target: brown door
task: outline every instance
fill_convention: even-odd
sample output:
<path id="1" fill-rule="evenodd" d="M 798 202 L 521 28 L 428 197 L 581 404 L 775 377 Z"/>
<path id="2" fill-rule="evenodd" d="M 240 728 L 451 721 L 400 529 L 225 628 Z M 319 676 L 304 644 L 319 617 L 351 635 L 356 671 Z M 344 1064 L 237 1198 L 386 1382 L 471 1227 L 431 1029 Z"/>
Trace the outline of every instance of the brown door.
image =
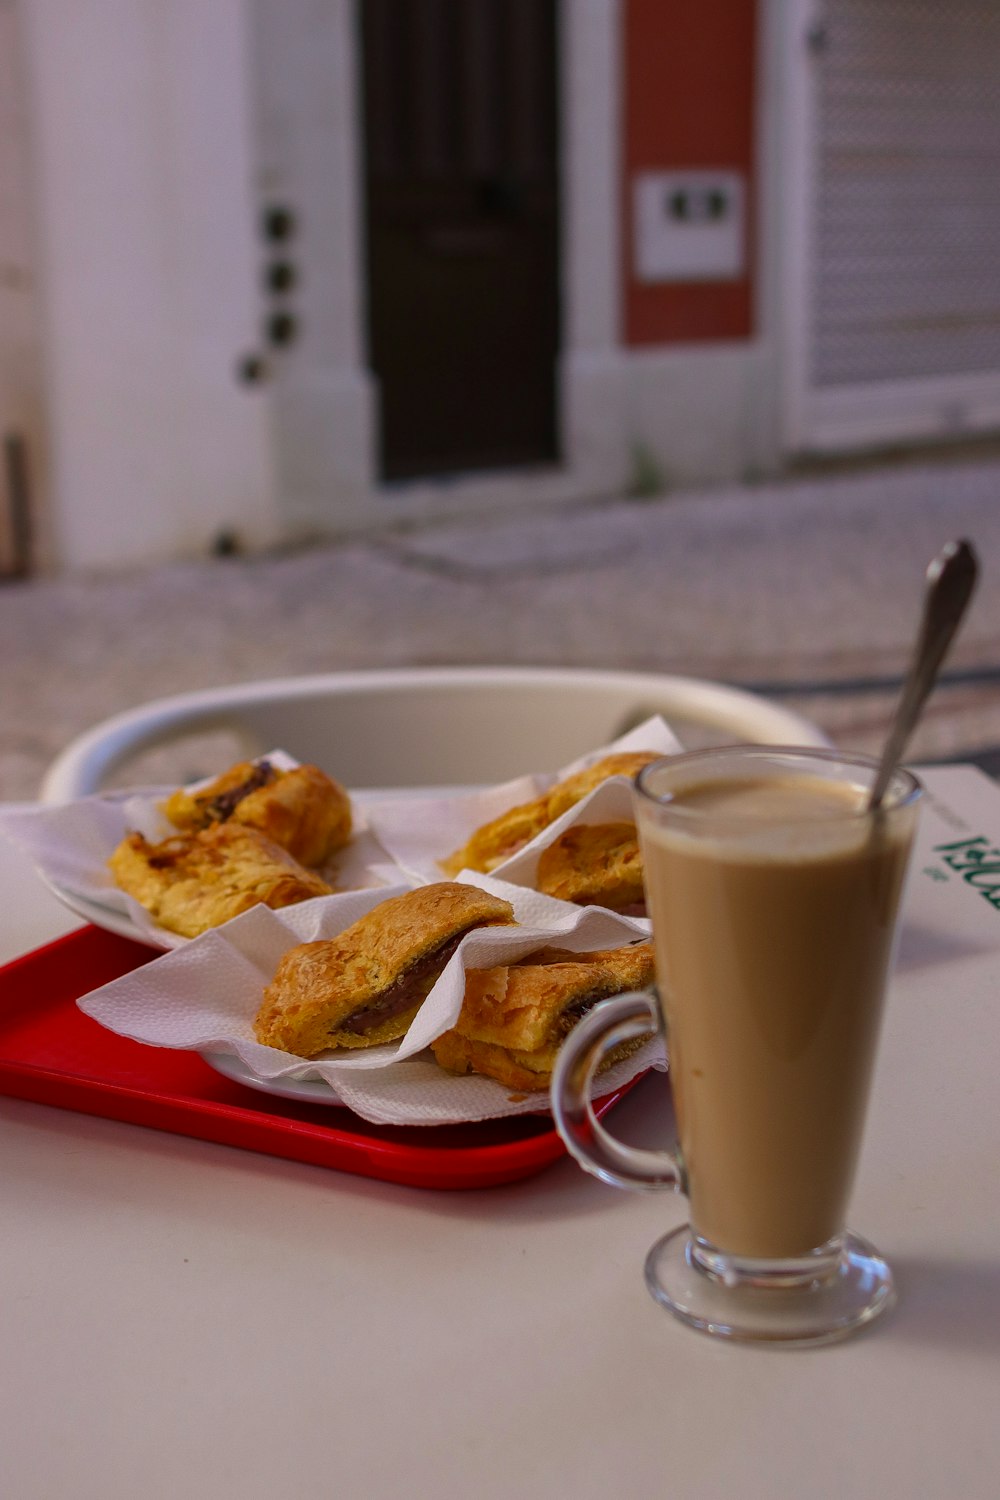
<path id="1" fill-rule="evenodd" d="M 370 359 L 380 383 L 382 473 L 387 479 L 549 462 L 557 458 L 556 359 L 559 345 L 557 123 L 557 0 L 361 0 L 364 64 Z"/>

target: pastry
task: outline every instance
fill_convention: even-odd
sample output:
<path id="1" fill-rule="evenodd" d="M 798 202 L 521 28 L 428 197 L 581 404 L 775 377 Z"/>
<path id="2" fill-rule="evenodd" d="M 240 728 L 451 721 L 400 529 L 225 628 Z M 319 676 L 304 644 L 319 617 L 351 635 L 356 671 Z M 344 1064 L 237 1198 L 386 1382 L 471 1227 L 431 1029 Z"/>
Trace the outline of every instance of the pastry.
<path id="1" fill-rule="evenodd" d="M 610 755 L 558 782 L 546 792 L 530 802 L 516 806 L 479 828 L 463 847 L 439 862 L 445 872 L 453 876 L 464 868 L 488 873 L 516 853 L 535 836 L 604 781 L 615 775 L 635 776 L 643 766 L 660 757 L 651 752 L 621 752 Z"/>
<path id="2" fill-rule="evenodd" d="M 589 825 L 579 824 L 569 828 L 540 854 L 534 883 L 539 891 L 565 901 L 581 905 L 598 905 L 623 914 L 646 916 L 642 860 L 636 828 L 631 822 Z"/>
<path id="3" fill-rule="evenodd" d="M 276 909 L 331 892 L 331 887 L 315 873 L 306 869 L 285 850 L 256 830 L 236 823 L 223 823 L 151 844 L 137 831 L 127 835 L 108 862 L 117 884 L 145 907 L 160 926 L 186 937 L 194 937 L 260 903 Z"/>
<path id="4" fill-rule="evenodd" d="M 477 927 L 514 923 L 511 904 L 472 886 L 438 882 L 384 901 L 334 939 L 300 944 L 282 958 L 253 1024 L 257 1041 L 303 1057 L 313 1057 L 329 1048 L 367 1048 L 402 1036 L 463 937 Z"/>
<path id="5" fill-rule="evenodd" d="M 660 752 L 644 751 L 640 752 L 616 752 L 579 771 L 559 782 L 548 793 L 548 823 L 553 821 L 603 782 L 613 776 L 623 775 L 633 780 L 642 768 L 653 761 L 661 758 Z"/>
<path id="6" fill-rule="evenodd" d="M 529 1091 L 547 1088 L 561 1041 L 584 1014 L 601 1000 L 625 991 L 649 987 L 655 978 L 652 945 L 646 942 L 628 947 L 587 953 L 545 949 L 514 965 L 467 972 L 464 1003 L 456 1025 L 430 1044 L 440 1066 L 455 1074 L 476 1073 L 492 1077 L 509 1088 Z M 619 1048 L 608 1061 L 615 1061 L 638 1047 L 638 1041 Z"/>
<path id="7" fill-rule="evenodd" d="M 265 760 L 238 763 L 203 788 L 176 790 L 161 807 L 172 825 L 185 833 L 206 828 L 215 823 L 236 823 L 257 829 L 307 867 L 319 867 L 349 841 L 352 828 L 351 801 L 343 788 L 315 765 L 303 765 L 284 771 Z"/>

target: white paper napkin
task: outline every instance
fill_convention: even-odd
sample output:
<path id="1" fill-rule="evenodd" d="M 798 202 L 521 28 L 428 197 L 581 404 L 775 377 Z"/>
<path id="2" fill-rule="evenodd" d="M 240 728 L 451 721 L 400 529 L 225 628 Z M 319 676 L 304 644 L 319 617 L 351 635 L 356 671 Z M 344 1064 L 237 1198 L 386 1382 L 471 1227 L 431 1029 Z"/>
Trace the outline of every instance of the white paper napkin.
<path id="1" fill-rule="evenodd" d="M 650 751 L 666 755 L 677 753 L 683 748 L 663 719 L 656 715 L 613 742 L 589 753 L 554 773 L 528 775 L 478 793 L 440 798 L 426 797 L 369 802 L 366 809 L 370 828 L 396 865 L 417 881 L 431 882 L 443 879 L 439 862 L 464 845 L 475 830 L 506 811 L 538 796 L 559 781 L 612 753 Z M 633 819 L 630 779 L 620 776 L 608 780 L 556 820 L 492 873 L 516 884 L 531 884 L 540 852 L 571 825 Z"/>
<path id="2" fill-rule="evenodd" d="M 138 902 L 117 887 L 107 866 L 110 855 L 131 830 L 140 832 L 153 843 L 177 833 L 159 807 L 175 788 L 161 786 L 94 795 L 65 804 L 0 809 L 0 829 L 25 852 L 41 875 L 59 890 L 132 920 L 136 937 L 158 948 L 179 948 L 191 941 L 158 925 Z M 399 870 L 386 871 L 392 862 L 369 828 L 363 809 L 353 802 L 355 828 L 349 845 L 336 853 L 323 873 L 329 884 L 347 889 L 376 889 L 400 878 Z M 259 757 L 287 770 L 299 763 L 280 749 Z"/>
<path id="3" fill-rule="evenodd" d="M 462 875 L 462 879 L 511 901 L 520 926 L 477 929 L 464 938 L 401 1041 L 362 1050 L 332 1053 L 311 1062 L 256 1042 L 251 1025 L 282 954 L 297 943 L 335 936 L 382 901 L 412 887 L 402 886 L 319 898 L 275 912 L 260 906 L 79 999 L 79 1008 L 113 1031 L 151 1045 L 234 1054 L 261 1080 L 323 1078 L 356 1113 L 378 1123 L 407 1124 L 452 1123 L 548 1109 L 547 1094 L 515 1095 L 494 1080 L 481 1077 L 456 1078 L 443 1071 L 426 1051 L 429 1042 L 455 1023 L 463 1002 L 466 968 L 488 968 L 518 960 L 545 945 L 585 951 L 625 945 L 646 936 L 646 924 L 596 908 L 579 908 L 488 877 Z M 607 1073 L 602 1083 L 610 1091 L 649 1066 L 666 1066 L 661 1047 L 654 1041 Z"/>

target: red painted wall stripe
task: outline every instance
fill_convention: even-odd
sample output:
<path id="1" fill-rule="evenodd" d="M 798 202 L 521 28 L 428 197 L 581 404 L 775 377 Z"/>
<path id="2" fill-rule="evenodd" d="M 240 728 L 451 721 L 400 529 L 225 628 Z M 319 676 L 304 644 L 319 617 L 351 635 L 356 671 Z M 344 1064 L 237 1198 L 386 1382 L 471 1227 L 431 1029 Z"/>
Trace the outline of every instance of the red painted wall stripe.
<path id="1" fill-rule="evenodd" d="M 753 334 L 753 191 L 757 0 L 624 0 L 625 129 L 623 186 L 624 322 L 626 344 L 639 345 L 748 338 Z M 632 184 L 636 171 L 673 168 L 717 168 L 743 171 L 748 183 L 747 274 L 738 281 L 644 285 L 632 275 Z"/>

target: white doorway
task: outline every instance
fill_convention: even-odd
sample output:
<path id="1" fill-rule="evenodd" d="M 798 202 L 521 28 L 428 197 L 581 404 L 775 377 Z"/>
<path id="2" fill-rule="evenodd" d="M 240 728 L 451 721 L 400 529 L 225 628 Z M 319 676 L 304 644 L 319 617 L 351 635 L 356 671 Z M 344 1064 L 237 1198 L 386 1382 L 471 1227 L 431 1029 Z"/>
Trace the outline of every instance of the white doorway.
<path id="1" fill-rule="evenodd" d="M 629 463 L 625 410 L 625 365 L 620 344 L 619 182 L 620 0 L 561 0 L 557 82 L 560 110 L 560 346 L 557 359 L 558 461 L 497 470 L 429 475 L 390 485 L 382 481 L 379 384 L 374 376 L 368 338 L 361 16 L 358 0 L 251 0 L 262 336 L 256 373 L 267 382 L 283 529 L 319 533 L 507 506 L 605 495 L 625 485 Z"/>

